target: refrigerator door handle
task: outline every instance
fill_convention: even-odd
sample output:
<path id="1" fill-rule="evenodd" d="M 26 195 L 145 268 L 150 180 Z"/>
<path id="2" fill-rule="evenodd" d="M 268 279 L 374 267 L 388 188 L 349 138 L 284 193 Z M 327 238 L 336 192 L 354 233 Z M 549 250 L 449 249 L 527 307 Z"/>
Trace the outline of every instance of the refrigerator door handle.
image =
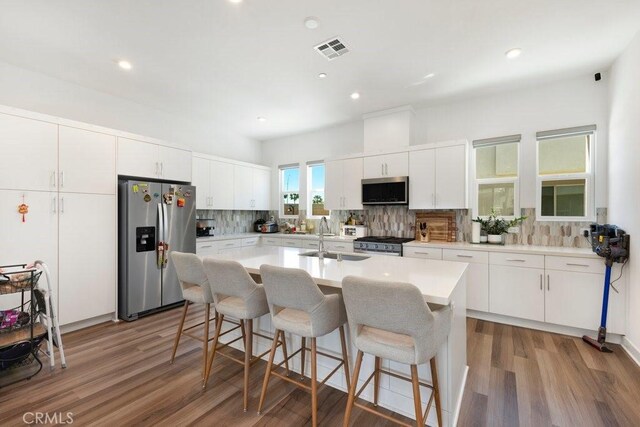
<path id="1" fill-rule="evenodd" d="M 164 241 L 165 240 L 164 233 L 164 219 L 163 214 L 162 203 L 158 203 L 157 207 L 158 209 L 158 239 L 159 243 Z"/>
<path id="2" fill-rule="evenodd" d="M 163 240 L 165 244 L 168 239 L 168 218 L 167 205 L 163 203 L 162 202 L 163 218 L 163 228 L 164 226 L 163 233 Z"/>

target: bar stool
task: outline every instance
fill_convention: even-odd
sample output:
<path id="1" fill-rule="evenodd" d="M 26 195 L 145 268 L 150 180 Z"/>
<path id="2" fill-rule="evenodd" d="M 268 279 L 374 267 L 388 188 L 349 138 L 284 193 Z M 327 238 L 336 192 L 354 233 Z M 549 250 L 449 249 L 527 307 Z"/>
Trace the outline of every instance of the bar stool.
<path id="1" fill-rule="evenodd" d="M 262 409 L 271 374 L 311 392 L 312 409 L 312 425 L 317 427 L 317 395 L 318 391 L 317 370 L 317 354 L 339 361 L 338 366 L 330 372 L 320 385 L 324 384 L 340 367 L 344 367 L 347 386 L 349 388 L 349 368 L 344 329 L 346 314 L 342 297 L 338 294 L 323 294 L 312 278 L 306 271 L 298 269 L 290 269 L 266 265 L 261 265 L 260 270 L 276 335 L 286 332 L 300 336 L 302 340 L 301 348 L 288 357 L 284 352 L 285 362 L 301 352 L 301 376 L 304 377 L 305 361 L 305 351 L 311 351 L 311 382 L 310 386 L 273 371 L 273 362 L 277 346 L 275 340 L 272 346 L 264 379 L 258 411 L 259 415 Z M 316 338 L 329 334 L 339 328 L 342 351 L 342 359 L 316 350 Z M 306 338 L 310 338 L 310 350 L 306 346 Z M 282 366 L 283 361 L 275 367 Z"/>
<path id="2" fill-rule="evenodd" d="M 442 427 L 442 413 L 435 355 L 450 333 L 452 312 L 449 306 L 432 312 L 417 287 L 410 284 L 372 280 L 351 276 L 343 278 L 342 289 L 350 327 L 352 340 L 358 351 L 349 393 L 343 426 L 348 427 L 353 405 L 402 425 L 408 425 L 355 401 L 373 377 L 374 381 L 374 406 L 378 403 L 380 373 L 383 373 L 412 383 L 416 420 L 416 426 L 423 426 L 432 403 L 435 400 L 438 423 Z M 364 352 L 375 356 L 375 370 L 356 394 L 357 384 Z M 411 379 L 381 369 L 381 359 L 388 359 L 396 362 L 411 365 Z M 432 381 L 431 385 L 419 381 L 417 366 L 430 361 Z M 430 388 L 432 392 L 424 415 L 421 408 L 420 385 Z"/>
<path id="3" fill-rule="evenodd" d="M 212 364 L 218 350 L 227 346 L 243 338 L 245 350 L 244 361 L 230 355 L 220 352 L 220 355 L 244 366 L 244 382 L 243 407 L 246 412 L 248 407 L 248 388 L 250 367 L 270 351 L 268 350 L 253 359 L 253 335 L 268 339 L 272 338 L 253 331 L 253 320 L 269 313 L 269 309 L 264 288 L 255 281 L 241 264 L 234 261 L 205 258 L 203 262 L 206 275 L 211 289 L 218 318 L 202 387 L 206 387 L 211 371 Z M 237 329 L 236 327 L 221 333 L 222 322 L 227 322 L 238 325 L 238 323 L 227 320 L 226 315 L 239 320 L 239 326 L 242 330 L 242 336 L 218 346 L 220 337 Z M 281 338 L 284 346 L 284 334 Z"/>
<path id="4" fill-rule="evenodd" d="M 170 253 L 171 260 L 174 264 L 182 292 L 182 296 L 185 301 L 182 315 L 174 343 L 170 364 L 173 363 L 181 336 L 184 334 L 196 340 L 203 342 L 203 365 L 202 377 L 205 378 L 209 336 L 210 309 L 210 305 L 214 302 L 209 284 L 203 268 L 202 262 L 199 257 L 191 253 L 183 253 L 174 251 Z M 192 326 L 186 329 L 183 329 L 188 309 L 190 303 L 197 304 L 205 304 L 205 311 L 204 322 Z M 204 333 L 202 338 L 191 334 L 189 331 L 204 324 Z"/>

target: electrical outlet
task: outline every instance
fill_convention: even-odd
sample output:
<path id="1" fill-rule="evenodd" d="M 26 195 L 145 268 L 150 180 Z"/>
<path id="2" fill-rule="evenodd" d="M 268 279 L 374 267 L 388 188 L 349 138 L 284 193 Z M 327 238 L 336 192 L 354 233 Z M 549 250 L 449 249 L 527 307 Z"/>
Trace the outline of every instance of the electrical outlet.
<path id="1" fill-rule="evenodd" d="M 586 238 L 588 238 L 590 233 L 590 229 L 589 228 L 585 228 L 581 230 L 582 235 Z"/>

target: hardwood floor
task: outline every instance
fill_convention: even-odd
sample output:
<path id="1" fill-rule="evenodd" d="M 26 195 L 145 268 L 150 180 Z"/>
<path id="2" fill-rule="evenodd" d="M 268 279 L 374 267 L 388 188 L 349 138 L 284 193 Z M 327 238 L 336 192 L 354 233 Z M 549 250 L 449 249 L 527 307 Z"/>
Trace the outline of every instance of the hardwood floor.
<path id="1" fill-rule="evenodd" d="M 250 378 L 250 409 L 245 414 L 242 410 L 242 367 L 224 358 L 216 358 L 207 390 L 201 388 L 201 347 L 197 341 L 182 337 L 175 364 L 169 365 L 172 343 L 181 310 L 177 309 L 145 318 L 133 323 L 107 323 L 65 335 L 64 339 L 69 369 L 49 372 L 47 367 L 33 379 L 0 389 L 0 426 L 24 425 L 22 417 L 25 412 L 73 413 L 74 425 L 168 425 L 297 426 L 310 424 L 310 398 L 308 393 L 280 380 L 273 379 L 267 399 L 266 410 L 260 417 L 256 413 L 265 362 L 257 364 Z M 640 425 L 640 370 L 617 345 L 613 354 L 598 354 L 576 338 L 468 319 L 468 357 L 470 369 L 459 426 L 507 426 Z M 326 386 L 319 394 L 319 421 L 321 425 L 341 426 L 347 394 Z M 352 426 L 385 426 L 393 424 L 354 407 Z M 186 325 L 197 323 L 202 316 L 202 310 L 191 309 Z"/>

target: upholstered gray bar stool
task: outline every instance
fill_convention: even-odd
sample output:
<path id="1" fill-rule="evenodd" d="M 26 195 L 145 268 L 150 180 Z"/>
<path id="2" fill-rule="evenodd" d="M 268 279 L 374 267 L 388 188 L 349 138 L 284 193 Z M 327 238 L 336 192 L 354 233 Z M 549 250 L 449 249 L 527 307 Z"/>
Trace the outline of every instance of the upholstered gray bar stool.
<path id="1" fill-rule="evenodd" d="M 255 281 L 241 264 L 234 261 L 205 258 L 203 262 L 205 271 L 210 285 L 215 307 L 218 314 L 218 319 L 204 379 L 203 388 L 207 384 L 214 358 L 218 354 L 217 350 L 225 347 L 240 339 L 244 340 L 245 355 L 243 361 L 228 354 L 218 352 L 223 356 L 244 366 L 244 381 L 243 404 L 244 412 L 248 407 L 248 387 L 250 370 L 251 366 L 269 352 L 269 350 L 253 358 L 253 337 L 258 336 L 268 339 L 272 338 L 253 331 L 253 320 L 269 313 L 269 309 L 264 288 Z M 228 320 L 226 316 L 237 319 L 242 330 L 242 336 L 224 344 L 219 345 L 220 337 L 236 329 L 236 327 L 221 333 L 222 322 L 238 323 Z M 284 344 L 284 333 L 280 338 Z M 273 340 L 278 343 L 278 338 Z"/>
<path id="2" fill-rule="evenodd" d="M 344 367 L 347 386 L 349 388 L 349 368 L 345 337 L 344 325 L 346 321 L 346 314 L 341 294 L 323 294 L 311 276 L 304 270 L 262 265 L 260 269 L 263 284 L 266 292 L 273 323 L 277 335 L 285 332 L 297 335 L 302 338 L 301 348 L 288 357 L 285 351 L 284 360 L 278 366 L 301 352 L 301 376 L 304 377 L 305 361 L 305 351 L 311 351 L 311 384 L 307 385 L 292 379 L 273 370 L 273 362 L 277 346 L 276 340 L 272 346 L 265 375 L 259 404 L 258 413 L 262 410 L 271 374 L 302 388 L 311 391 L 312 411 L 312 425 L 317 426 L 317 395 L 318 391 L 317 370 L 317 353 L 340 362 L 319 385 L 324 385 L 329 378 L 338 371 L 339 367 Z M 343 358 L 317 351 L 316 338 L 329 334 L 339 328 Z M 310 338 L 310 349 L 306 348 L 306 338 Z"/>
<path id="3" fill-rule="evenodd" d="M 170 363 L 173 364 L 180 339 L 183 334 L 199 341 L 203 341 L 203 364 L 202 377 L 205 378 L 209 336 L 210 310 L 210 306 L 214 301 L 206 275 L 203 269 L 202 261 L 195 254 L 189 253 L 184 253 L 173 251 L 170 255 L 171 260 L 174 264 L 182 292 L 182 296 L 185 301 L 182 316 L 180 321 L 175 339 Z M 192 304 L 205 304 L 205 309 L 204 322 L 192 326 L 184 330 L 184 324 L 190 302 Z M 191 334 L 191 330 L 204 324 L 204 333 L 202 338 Z"/>
<path id="4" fill-rule="evenodd" d="M 442 427 L 442 414 L 438 381 L 436 359 L 437 352 L 448 336 L 451 326 L 451 308 L 447 306 L 432 312 L 417 287 L 412 284 L 380 281 L 348 276 L 343 279 L 342 289 L 351 332 L 351 339 L 358 351 L 349 393 L 344 422 L 344 427 L 348 426 L 351 413 L 354 405 L 401 425 L 408 425 L 357 402 L 356 399 L 373 378 L 374 382 L 374 406 L 378 403 L 380 373 L 412 382 L 416 421 L 416 426 L 423 426 L 427 418 L 431 404 L 435 400 L 438 423 Z M 359 375 L 364 352 L 375 356 L 375 370 L 356 394 Z M 411 365 L 411 379 L 381 369 L 381 359 L 388 359 L 396 362 Z M 418 365 L 426 363 L 430 362 L 432 385 L 420 382 L 418 376 Z M 420 394 L 420 385 L 430 388 L 432 392 L 423 415 Z"/>

